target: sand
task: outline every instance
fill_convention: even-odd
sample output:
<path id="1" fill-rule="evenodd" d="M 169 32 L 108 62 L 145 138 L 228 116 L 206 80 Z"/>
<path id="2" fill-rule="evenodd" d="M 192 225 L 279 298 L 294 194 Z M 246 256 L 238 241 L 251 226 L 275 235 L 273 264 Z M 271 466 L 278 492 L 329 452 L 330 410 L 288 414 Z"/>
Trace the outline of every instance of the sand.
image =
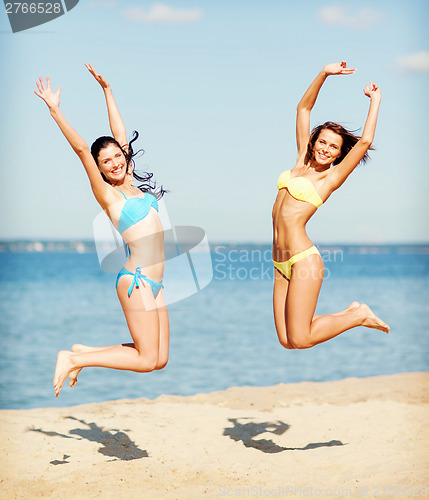
<path id="1" fill-rule="evenodd" d="M 1 484 L 1 499 L 30 499 L 43 497 L 49 499 L 180 499 L 337 497 L 358 498 L 428 496 L 429 478 L 428 427 L 429 373 L 409 373 L 386 376 L 318 383 L 281 384 L 273 387 L 235 387 L 225 391 L 188 397 L 162 396 L 156 399 L 123 400 L 61 408 L 1 411 Z"/>

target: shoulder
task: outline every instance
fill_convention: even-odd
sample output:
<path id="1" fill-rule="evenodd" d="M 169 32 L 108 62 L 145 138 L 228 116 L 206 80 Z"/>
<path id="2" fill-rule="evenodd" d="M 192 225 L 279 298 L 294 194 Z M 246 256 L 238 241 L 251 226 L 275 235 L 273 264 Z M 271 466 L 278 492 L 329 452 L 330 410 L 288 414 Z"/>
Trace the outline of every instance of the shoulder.
<path id="1" fill-rule="evenodd" d="M 114 187 L 107 183 L 105 183 L 106 185 L 103 190 L 103 193 L 99 200 L 97 200 L 102 208 L 105 209 L 113 205 L 126 199 L 125 195 L 117 188 Z"/>

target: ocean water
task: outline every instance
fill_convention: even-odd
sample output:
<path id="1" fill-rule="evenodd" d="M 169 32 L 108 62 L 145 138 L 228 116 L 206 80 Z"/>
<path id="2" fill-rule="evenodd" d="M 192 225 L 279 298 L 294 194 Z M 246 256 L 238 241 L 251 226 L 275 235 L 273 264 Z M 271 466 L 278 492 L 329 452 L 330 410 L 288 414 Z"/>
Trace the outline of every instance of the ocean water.
<path id="1" fill-rule="evenodd" d="M 71 389 L 65 384 L 59 398 L 55 398 L 52 383 L 57 350 L 70 348 L 73 343 L 92 345 L 112 345 L 131 341 L 115 290 L 115 275 L 101 270 L 95 253 L 39 252 L 0 252 L 0 408 L 12 409 L 63 406 L 127 398 L 154 398 L 162 394 L 188 395 L 225 389 L 232 386 L 261 386 L 304 381 L 321 381 L 428 370 L 429 248 L 424 246 L 352 246 L 320 247 L 327 268 L 316 312 L 323 314 L 341 310 L 354 300 L 368 303 L 391 327 L 390 335 L 361 327 L 349 331 L 330 341 L 308 350 L 286 350 L 278 343 L 272 316 L 272 289 L 273 273 L 269 245 L 216 245 L 211 247 L 213 280 L 197 293 L 170 305 L 171 343 L 169 365 L 162 371 L 145 374 L 96 368 L 83 369 L 76 387 Z M 180 282 L 166 276 L 166 286 L 180 287 Z"/>

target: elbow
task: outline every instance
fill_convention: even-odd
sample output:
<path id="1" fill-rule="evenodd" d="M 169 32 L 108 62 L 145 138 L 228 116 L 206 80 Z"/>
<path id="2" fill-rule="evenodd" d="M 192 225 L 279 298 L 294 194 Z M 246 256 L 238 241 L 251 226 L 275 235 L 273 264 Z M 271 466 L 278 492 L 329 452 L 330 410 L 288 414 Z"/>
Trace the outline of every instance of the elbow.
<path id="1" fill-rule="evenodd" d="M 88 146 L 86 143 L 82 143 L 82 144 L 77 145 L 73 148 L 76 153 L 79 157 L 83 156 L 87 154 L 90 154 L 90 151 Z"/>
<path id="2" fill-rule="evenodd" d="M 374 137 L 372 136 L 362 136 L 359 142 L 361 143 L 361 145 L 368 149 L 371 147 Z"/>
<path id="3" fill-rule="evenodd" d="M 307 106 L 308 105 L 301 103 L 303 102 L 299 102 L 296 108 L 297 113 L 304 112 L 308 113 L 311 112 L 311 107 Z"/>

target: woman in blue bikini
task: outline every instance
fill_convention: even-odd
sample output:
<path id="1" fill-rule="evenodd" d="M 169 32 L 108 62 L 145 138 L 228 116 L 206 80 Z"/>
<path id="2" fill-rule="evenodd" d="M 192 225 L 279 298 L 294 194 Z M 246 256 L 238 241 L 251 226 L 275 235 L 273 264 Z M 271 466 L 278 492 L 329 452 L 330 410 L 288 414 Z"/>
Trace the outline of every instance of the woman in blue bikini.
<path id="1" fill-rule="evenodd" d="M 54 381 L 55 396 L 58 396 L 65 381 L 69 376 L 70 386 L 74 386 L 79 372 L 83 367 L 102 367 L 139 372 L 148 372 L 161 369 L 167 365 L 169 346 L 169 319 L 162 288 L 162 281 L 164 269 L 164 235 L 158 212 L 157 199 L 165 192 L 161 189 L 154 193 L 154 186 L 150 183 L 151 173 L 142 178 L 134 173 L 132 158 L 133 154 L 131 143 L 137 138 L 138 134 L 128 144 L 126 130 L 115 102 L 110 85 L 87 63 L 87 68 L 103 89 L 106 100 L 112 137 L 102 137 L 96 140 L 90 150 L 87 144 L 71 126 L 60 111 L 60 87 L 53 93 L 48 76 L 45 84 L 42 78 L 38 80 L 36 95 L 44 100 L 57 124 L 84 166 L 96 199 L 120 233 L 129 248 L 129 259 L 118 275 L 116 283 L 117 293 L 134 343 L 100 347 L 90 347 L 75 343 L 71 351 L 58 352 Z M 144 182 L 138 189 L 133 183 L 133 178 Z"/>
<path id="2" fill-rule="evenodd" d="M 297 107 L 297 122 L 296 126 L 298 157 L 294 168 L 282 173 L 278 181 L 278 193 L 273 209 L 273 258 L 275 269 L 273 297 L 274 318 L 279 341 L 287 349 L 305 349 L 326 341 L 353 327 L 364 326 L 389 333 L 389 326 L 376 316 L 367 305 L 354 302 L 344 311 L 326 315 L 314 315 L 324 273 L 324 265 L 320 254 L 307 235 L 305 226 L 320 205 L 326 202 L 332 193 L 341 186 L 361 161 L 365 161 L 374 137 L 381 96 L 379 88 L 371 82 L 364 90 L 365 95 L 370 98 L 370 106 L 361 138 L 337 124 L 329 122 L 317 127 L 310 133 L 310 114 L 322 86 L 329 75 L 345 75 L 354 73 L 356 69 L 348 68 L 345 62 L 326 65 L 307 90 Z"/>

